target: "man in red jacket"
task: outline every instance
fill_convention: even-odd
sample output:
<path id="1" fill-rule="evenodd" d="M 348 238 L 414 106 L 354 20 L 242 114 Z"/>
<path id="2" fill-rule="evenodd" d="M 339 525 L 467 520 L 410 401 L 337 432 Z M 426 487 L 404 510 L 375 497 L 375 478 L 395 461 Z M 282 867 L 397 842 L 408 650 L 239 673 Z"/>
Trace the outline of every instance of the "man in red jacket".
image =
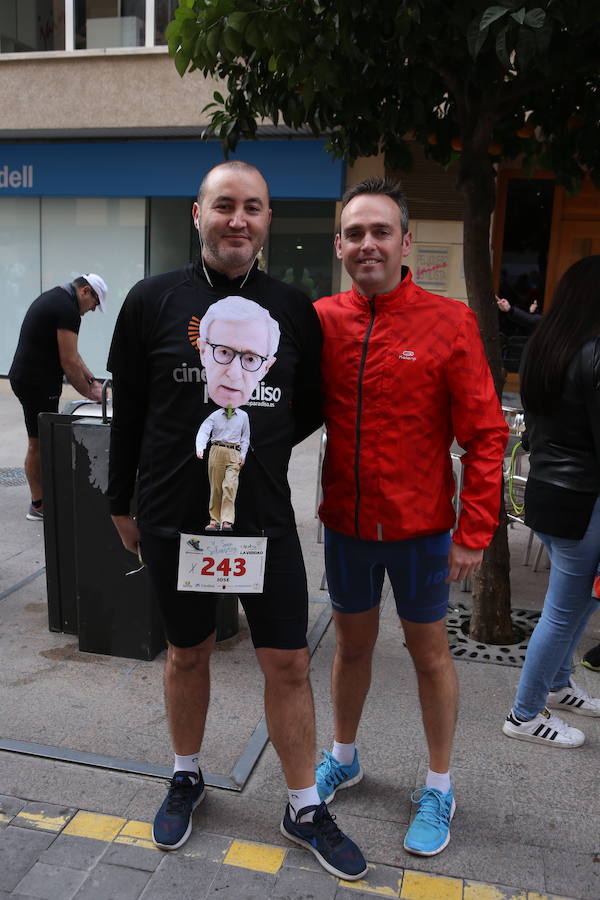
<path id="1" fill-rule="evenodd" d="M 449 766 L 458 705 L 457 677 L 448 646 L 445 622 L 450 583 L 475 575 L 497 525 L 501 493 L 501 468 L 508 432 L 495 391 L 474 314 L 465 304 L 427 292 L 416 285 L 403 262 L 411 247 L 406 201 L 399 185 L 372 177 L 348 190 L 342 201 L 341 228 L 335 239 L 336 252 L 354 282 L 351 290 L 316 302 L 324 337 L 322 375 L 327 439 L 320 515 L 325 527 L 326 570 L 336 629 L 336 648 L 332 676 L 335 728 L 333 747 L 317 768 L 317 786 L 322 799 L 329 803 L 337 790 L 357 783 L 363 776 L 354 742 L 371 679 L 372 656 L 378 632 L 381 591 L 386 570 L 390 579 L 407 646 L 416 670 L 423 723 L 430 755 L 425 785 L 412 795 L 419 808 L 403 842 L 407 851 L 428 856 L 439 852 L 449 843 L 449 827 L 455 808 Z M 455 523 L 454 490 L 450 448 L 455 437 L 463 449 L 464 482 L 458 528 L 449 536 Z"/>

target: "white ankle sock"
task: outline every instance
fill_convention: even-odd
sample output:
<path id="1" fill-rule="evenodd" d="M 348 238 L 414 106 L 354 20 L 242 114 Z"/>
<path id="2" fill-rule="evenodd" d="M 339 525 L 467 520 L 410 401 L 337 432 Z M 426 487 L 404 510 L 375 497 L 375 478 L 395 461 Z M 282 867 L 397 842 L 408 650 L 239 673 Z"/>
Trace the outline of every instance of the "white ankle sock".
<path id="1" fill-rule="evenodd" d="M 182 756 L 175 753 L 174 772 L 183 771 L 194 774 L 199 780 L 199 751 L 195 754 Z"/>
<path id="2" fill-rule="evenodd" d="M 320 805 L 321 801 L 315 783 L 310 787 L 305 789 L 293 790 L 288 788 L 289 804 L 295 820 L 299 811 L 307 807 Z M 299 821 L 309 822 L 314 820 L 314 811 L 311 812 L 303 816 Z"/>
<path id="3" fill-rule="evenodd" d="M 448 793 L 451 785 L 450 774 L 449 772 L 441 773 L 434 772 L 429 768 L 426 778 L 426 786 L 440 790 L 444 794 Z"/>
<path id="4" fill-rule="evenodd" d="M 355 748 L 355 743 L 341 743 L 334 740 L 332 750 L 332 754 L 338 763 L 345 766 L 350 766 L 354 758 Z"/>

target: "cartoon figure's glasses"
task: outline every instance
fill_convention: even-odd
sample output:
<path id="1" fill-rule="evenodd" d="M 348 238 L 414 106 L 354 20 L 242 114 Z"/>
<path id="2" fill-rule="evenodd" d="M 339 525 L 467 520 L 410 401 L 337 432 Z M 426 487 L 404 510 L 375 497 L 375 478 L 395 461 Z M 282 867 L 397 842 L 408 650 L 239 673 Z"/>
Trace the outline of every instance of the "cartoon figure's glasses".
<path id="1" fill-rule="evenodd" d="M 240 358 L 240 362 L 243 369 L 250 372 L 256 371 L 266 362 L 268 358 L 260 355 L 249 350 L 243 351 L 236 350 L 227 346 L 214 344 L 206 340 L 206 344 L 212 348 L 213 358 L 219 364 L 224 365 L 228 365 L 234 360 L 236 356 Z"/>

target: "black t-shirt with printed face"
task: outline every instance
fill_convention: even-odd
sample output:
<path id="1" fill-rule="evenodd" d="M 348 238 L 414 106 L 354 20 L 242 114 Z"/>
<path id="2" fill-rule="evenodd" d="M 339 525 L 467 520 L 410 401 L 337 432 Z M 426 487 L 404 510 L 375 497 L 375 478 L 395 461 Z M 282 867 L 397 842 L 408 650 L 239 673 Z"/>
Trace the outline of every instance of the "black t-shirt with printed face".
<path id="1" fill-rule="evenodd" d="M 212 303 L 226 296 L 243 296 L 263 306 L 279 324 L 281 335 L 275 361 L 244 407 L 250 418 L 250 446 L 240 478 L 236 502 L 236 525 L 244 534 L 277 537 L 295 526 L 286 472 L 292 446 L 321 424 L 319 369 L 321 333 L 317 315 L 306 295 L 254 269 L 248 278 L 229 279 L 212 271 L 210 285 L 198 265 L 140 281 L 129 293 L 118 317 L 107 367 L 112 372 L 114 392 L 108 494 L 112 514 L 127 514 L 138 474 L 138 520 L 146 529 L 165 536 L 178 531 L 199 532 L 208 520 L 208 493 L 207 460 L 196 459 L 195 440 L 198 427 L 217 406 L 209 397 L 203 377 L 204 372 L 196 344 L 201 318 Z"/>
<path id="2" fill-rule="evenodd" d="M 76 295 L 67 288 L 58 286 L 43 293 L 32 303 L 24 317 L 14 358 L 8 376 L 15 381 L 45 390 L 59 392 L 63 374 L 58 349 L 57 330 L 62 329 L 79 334 L 81 318 Z"/>

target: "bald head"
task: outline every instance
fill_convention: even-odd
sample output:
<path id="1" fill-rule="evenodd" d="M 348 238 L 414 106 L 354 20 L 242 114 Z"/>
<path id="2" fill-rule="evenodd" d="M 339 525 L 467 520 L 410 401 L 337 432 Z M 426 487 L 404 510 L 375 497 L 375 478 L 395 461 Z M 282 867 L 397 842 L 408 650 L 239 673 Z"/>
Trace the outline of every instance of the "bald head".
<path id="1" fill-rule="evenodd" d="M 200 206 L 205 195 L 210 181 L 216 175 L 226 170 L 231 170 L 231 174 L 243 173 L 255 175 L 264 185 L 268 201 L 270 200 L 268 186 L 261 172 L 257 167 L 242 160 L 229 160 L 215 166 L 207 172 L 201 183 L 199 188 L 197 201 Z"/>

